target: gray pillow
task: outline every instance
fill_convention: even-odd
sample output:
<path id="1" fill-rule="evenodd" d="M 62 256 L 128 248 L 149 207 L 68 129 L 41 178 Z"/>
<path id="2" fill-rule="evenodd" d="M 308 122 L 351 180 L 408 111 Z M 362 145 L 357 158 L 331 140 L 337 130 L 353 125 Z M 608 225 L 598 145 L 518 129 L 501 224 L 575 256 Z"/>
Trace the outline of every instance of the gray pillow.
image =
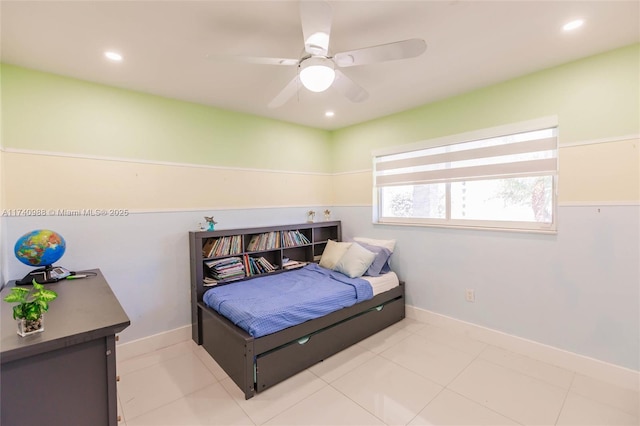
<path id="1" fill-rule="evenodd" d="M 373 276 L 377 276 L 381 275 L 390 271 L 390 267 L 388 262 L 392 253 L 387 247 L 376 246 L 360 242 L 355 242 L 355 243 L 372 252 L 376 254 L 375 258 L 367 270 L 363 275 Z"/>

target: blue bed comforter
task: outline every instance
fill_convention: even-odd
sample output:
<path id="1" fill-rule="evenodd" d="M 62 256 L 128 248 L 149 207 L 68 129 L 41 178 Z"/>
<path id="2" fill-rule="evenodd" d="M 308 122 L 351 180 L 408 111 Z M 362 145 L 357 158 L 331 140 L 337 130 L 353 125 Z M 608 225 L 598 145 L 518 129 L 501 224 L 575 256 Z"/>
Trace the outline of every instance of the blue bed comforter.
<path id="1" fill-rule="evenodd" d="M 372 287 L 367 281 L 359 278 L 352 279 L 340 273 L 321 267 L 316 264 L 310 264 L 300 269 L 273 275 L 269 275 L 210 289 L 202 296 L 205 304 L 227 318 L 254 337 L 260 337 L 309 320 L 320 317 L 343 308 L 373 297 Z"/>

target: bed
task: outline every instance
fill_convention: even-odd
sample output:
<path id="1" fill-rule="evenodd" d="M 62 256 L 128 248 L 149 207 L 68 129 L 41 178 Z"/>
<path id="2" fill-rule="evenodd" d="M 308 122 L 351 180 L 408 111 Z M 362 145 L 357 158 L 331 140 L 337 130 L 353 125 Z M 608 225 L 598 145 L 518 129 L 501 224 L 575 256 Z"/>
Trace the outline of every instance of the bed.
<path id="1" fill-rule="evenodd" d="M 196 302 L 195 339 L 225 371 L 242 391 L 247 399 L 264 390 L 399 321 L 405 317 L 404 285 L 392 271 L 376 277 L 364 276 L 353 279 L 333 270 L 312 263 L 304 268 L 268 275 L 217 287 L 205 295 L 206 288 L 199 288 Z M 293 318 L 293 322 L 262 327 L 260 319 L 253 321 L 246 312 L 241 312 L 239 317 L 235 317 L 228 312 L 236 310 L 234 303 L 249 293 L 251 288 L 264 289 L 262 284 L 294 286 L 301 274 L 312 275 L 312 285 L 323 286 L 325 278 L 335 281 L 344 281 L 349 293 L 356 295 L 352 301 L 347 297 L 336 305 L 329 306 L 329 302 L 316 302 L 312 309 L 308 307 L 289 308 L 289 312 L 297 312 L 301 318 Z M 286 305 L 280 305 L 281 300 L 277 300 L 274 317 L 282 321 L 282 310 L 287 311 Z M 213 293 L 222 294 L 230 298 L 222 300 L 211 297 Z M 254 300 L 265 300 L 265 295 L 259 293 Z M 313 317 L 305 317 L 310 311 L 314 312 Z M 265 303 L 255 303 L 261 309 Z"/>

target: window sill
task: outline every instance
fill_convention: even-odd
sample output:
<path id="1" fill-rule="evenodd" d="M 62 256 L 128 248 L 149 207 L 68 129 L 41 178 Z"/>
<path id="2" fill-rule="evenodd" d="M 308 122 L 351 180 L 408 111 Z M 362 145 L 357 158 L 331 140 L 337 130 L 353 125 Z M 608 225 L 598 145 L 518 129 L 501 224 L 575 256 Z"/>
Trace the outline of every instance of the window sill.
<path id="1" fill-rule="evenodd" d="M 527 228 L 514 228 L 497 226 L 469 225 L 443 224 L 439 224 L 418 222 L 396 221 L 372 221 L 373 225 L 392 226 L 421 227 L 450 229 L 467 230 L 492 231 L 516 233 L 528 233 L 550 235 L 557 235 L 558 231 L 554 228 L 545 229 Z"/>

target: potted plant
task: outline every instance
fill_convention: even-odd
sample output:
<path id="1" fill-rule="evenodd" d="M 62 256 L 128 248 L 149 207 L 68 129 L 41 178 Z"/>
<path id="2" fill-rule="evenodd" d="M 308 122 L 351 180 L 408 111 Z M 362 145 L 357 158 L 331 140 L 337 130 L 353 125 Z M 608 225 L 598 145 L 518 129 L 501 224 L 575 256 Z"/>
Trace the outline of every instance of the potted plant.
<path id="1" fill-rule="evenodd" d="M 43 317 L 43 313 L 47 311 L 50 302 L 57 298 L 57 293 L 51 290 L 45 289 L 43 285 L 38 283 L 33 279 L 31 288 L 19 287 L 13 287 L 8 295 L 3 300 L 9 303 L 17 303 L 13 308 L 13 318 L 18 320 L 18 334 L 23 337 L 30 334 L 44 331 Z"/>

